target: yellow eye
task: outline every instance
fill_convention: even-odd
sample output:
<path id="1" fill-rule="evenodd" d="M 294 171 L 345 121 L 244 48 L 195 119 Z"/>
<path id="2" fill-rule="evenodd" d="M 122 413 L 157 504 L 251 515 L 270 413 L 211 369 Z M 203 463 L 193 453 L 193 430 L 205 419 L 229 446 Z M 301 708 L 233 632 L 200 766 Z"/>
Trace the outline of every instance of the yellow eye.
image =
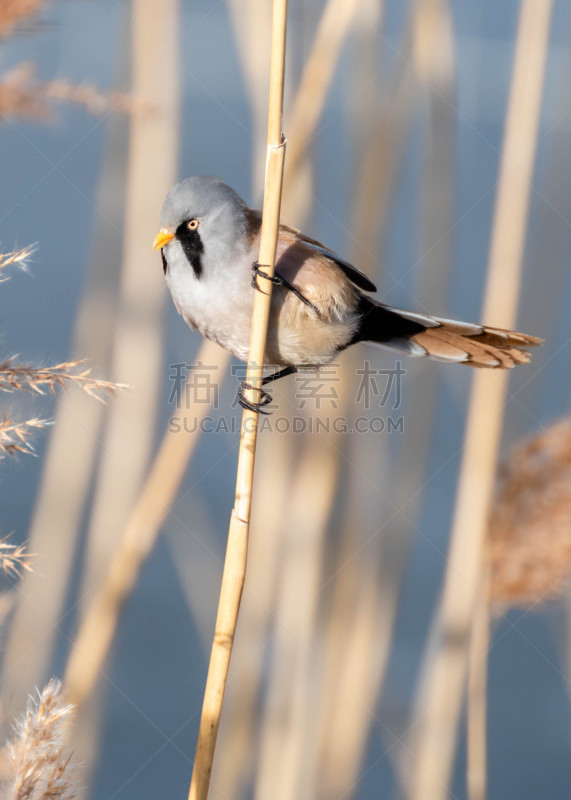
<path id="1" fill-rule="evenodd" d="M 199 224 L 198 220 L 193 218 L 187 222 L 187 228 L 192 231 L 194 231 L 198 228 Z"/>

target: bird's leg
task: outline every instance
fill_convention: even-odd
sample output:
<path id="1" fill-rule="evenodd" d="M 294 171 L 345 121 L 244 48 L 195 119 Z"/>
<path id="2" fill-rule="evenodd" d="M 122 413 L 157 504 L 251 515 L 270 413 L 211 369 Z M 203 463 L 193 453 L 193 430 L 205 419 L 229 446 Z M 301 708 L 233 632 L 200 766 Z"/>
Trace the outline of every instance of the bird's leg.
<path id="1" fill-rule="evenodd" d="M 261 277 L 272 282 L 274 285 L 283 286 L 293 293 L 296 297 L 308 307 L 312 309 L 317 315 L 320 315 L 320 311 L 313 303 L 303 296 L 301 292 L 297 289 L 283 277 L 277 273 L 272 276 L 270 276 L 260 268 L 268 265 L 263 265 L 256 261 L 252 265 L 253 275 L 251 283 L 252 287 L 261 292 L 257 282 L 257 277 Z"/>
<path id="2" fill-rule="evenodd" d="M 265 385 L 269 383 L 297 372 L 296 368 L 292 366 L 287 366 L 263 378 L 262 385 Z"/>

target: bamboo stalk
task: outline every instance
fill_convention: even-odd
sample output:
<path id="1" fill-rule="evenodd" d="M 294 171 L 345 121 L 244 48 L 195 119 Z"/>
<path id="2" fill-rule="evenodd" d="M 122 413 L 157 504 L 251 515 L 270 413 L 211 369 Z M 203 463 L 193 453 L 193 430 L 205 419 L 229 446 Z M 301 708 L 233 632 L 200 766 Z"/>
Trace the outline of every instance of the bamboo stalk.
<path id="1" fill-rule="evenodd" d="M 189 800 L 207 800 L 225 688 L 245 577 L 257 433 L 258 413 L 245 408 L 243 415 L 237 473 L 235 503 L 231 516 L 228 535 L 228 542 L 213 644 L 208 672 L 194 765 L 189 793 Z M 273 11 L 266 172 L 259 262 L 269 277 L 273 277 L 277 244 L 286 143 L 282 131 L 283 94 L 285 66 L 285 42 L 287 11 L 287 0 L 274 0 Z M 246 381 L 253 389 L 246 390 L 251 402 L 259 401 L 261 396 L 262 368 L 264 361 L 271 297 L 272 283 L 261 278 L 264 285 L 255 295 Z"/>
<path id="2" fill-rule="evenodd" d="M 490 622 L 489 571 L 485 567 L 482 571 L 482 583 L 478 595 L 471 633 L 469 657 L 468 687 L 467 738 L 467 791 L 469 800 L 485 800 L 487 781 L 486 727 L 487 707 L 486 699 L 487 691 L 488 655 L 490 640 Z"/>
<path id="3" fill-rule="evenodd" d="M 480 372 L 474 379 L 468 415 L 463 458 L 438 624 L 438 642 L 434 657 L 427 662 L 423 695 L 420 705 L 420 729 L 411 796 L 421 800 L 440 800 L 446 797 L 454 758 L 457 725 L 464 688 L 467 660 L 467 645 L 481 570 L 483 545 L 501 431 L 508 374 Z M 521 7 L 490 251 L 486 291 L 482 319 L 508 329 L 515 326 L 535 155 L 553 0 L 525 0 Z"/>

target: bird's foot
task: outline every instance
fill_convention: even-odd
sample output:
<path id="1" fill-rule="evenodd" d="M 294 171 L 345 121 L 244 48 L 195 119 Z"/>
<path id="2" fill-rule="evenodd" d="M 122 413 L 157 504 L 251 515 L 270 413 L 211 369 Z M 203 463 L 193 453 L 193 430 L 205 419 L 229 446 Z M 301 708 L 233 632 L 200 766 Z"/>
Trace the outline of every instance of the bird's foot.
<path id="1" fill-rule="evenodd" d="M 266 272 L 262 270 L 262 267 L 269 269 L 269 265 L 262 264 L 257 261 L 252 263 L 252 268 L 253 274 L 251 282 L 251 287 L 259 291 L 262 291 L 259 286 L 257 280 L 257 276 L 269 281 L 275 285 L 282 285 L 283 281 L 279 275 L 275 274 L 271 276 Z"/>
<path id="2" fill-rule="evenodd" d="M 257 403 L 247 399 L 244 393 L 248 390 L 254 390 L 253 385 L 243 380 L 239 386 L 237 398 L 240 405 L 244 408 L 252 411 L 256 413 L 260 413 L 264 415 L 268 415 L 272 412 L 262 410 L 262 409 L 272 403 L 272 399 L 271 395 L 262 389 L 260 389 L 260 399 Z"/>
<path id="3" fill-rule="evenodd" d="M 256 290 L 261 291 L 257 281 L 257 277 L 263 278 L 278 286 L 283 286 L 291 292 L 303 303 L 310 308 L 320 317 L 320 312 L 318 308 L 302 294 L 299 290 L 283 277 L 276 272 L 272 277 L 262 270 L 261 267 L 268 267 L 268 265 L 263 265 L 256 261 L 252 263 L 253 276 L 251 282 L 251 286 Z"/>

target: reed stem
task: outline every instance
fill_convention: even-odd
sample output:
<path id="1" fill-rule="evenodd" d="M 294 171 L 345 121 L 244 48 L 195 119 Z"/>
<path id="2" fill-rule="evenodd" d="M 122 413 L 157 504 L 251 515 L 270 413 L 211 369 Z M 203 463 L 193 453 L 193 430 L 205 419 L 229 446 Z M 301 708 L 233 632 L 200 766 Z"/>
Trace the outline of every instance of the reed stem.
<path id="1" fill-rule="evenodd" d="M 474 378 L 464 442 L 464 455 L 461 469 L 446 572 L 437 627 L 438 640 L 435 653 L 424 669 L 424 691 L 419 710 L 421 719 L 411 797 L 417 800 L 443 800 L 447 797 L 456 746 L 456 734 L 466 679 L 468 643 L 481 577 L 483 548 L 501 434 L 508 374 L 480 371 Z M 529 211 L 553 0 L 524 0 L 521 5 L 490 249 L 486 291 L 482 315 L 483 322 L 506 328 L 515 328 Z"/>
<path id="2" fill-rule="evenodd" d="M 258 413 L 245 408 L 243 415 L 237 473 L 235 503 L 231 516 L 218 611 L 205 692 L 194 765 L 188 800 L 207 800 L 225 689 L 246 571 L 249 529 L 258 423 Z M 268 276 L 273 277 L 278 235 L 286 141 L 282 132 L 282 124 L 287 0 L 274 0 L 273 12 L 266 172 L 259 262 Z M 272 282 L 261 279 L 263 285 L 255 293 L 251 336 L 246 381 L 252 388 L 247 391 L 248 399 L 253 403 L 261 398 L 262 368 L 264 361 L 271 297 Z"/>
<path id="3" fill-rule="evenodd" d="M 468 683 L 467 736 L 467 793 L 469 800 L 485 800 L 487 781 L 487 742 L 486 729 L 487 705 L 486 700 L 487 692 L 488 656 L 490 637 L 489 570 L 486 566 L 482 571 L 482 580 L 473 620 L 470 643 Z"/>
<path id="4" fill-rule="evenodd" d="M 142 567 L 155 544 L 165 518 L 169 512 L 182 479 L 200 438 L 200 423 L 212 408 L 209 402 L 188 408 L 182 400 L 177 410 L 181 425 L 179 430 L 167 429 L 143 487 L 131 511 L 120 542 L 107 573 L 95 591 L 72 646 L 65 672 L 64 683 L 69 701 L 80 707 L 92 693 L 99 678 L 118 626 L 122 609 L 140 574 Z M 222 368 L 227 364 L 228 356 L 215 344 L 206 339 L 197 356 L 196 363 L 217 364 Z M 192 434 L 187 430 L 187 424 L 196 423 Z"/>

